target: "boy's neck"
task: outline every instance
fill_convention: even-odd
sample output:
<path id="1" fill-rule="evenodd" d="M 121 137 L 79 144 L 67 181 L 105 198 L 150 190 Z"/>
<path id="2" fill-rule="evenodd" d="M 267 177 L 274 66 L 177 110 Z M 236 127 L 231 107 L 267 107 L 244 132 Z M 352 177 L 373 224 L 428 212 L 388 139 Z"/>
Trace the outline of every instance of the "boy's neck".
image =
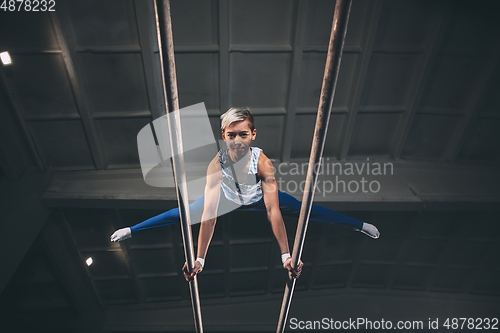
<path id="1" fill-rule="evenodd" d="M 231 151 L 229 149 L 228 152 L 228 156 L 232 163 L 235 164 L 242 165 L 246 165 L 246 163 L 240 163 L 242 162 L 249 161 L 251 157 L 252 149 L 251 147 L 250 147 L 245 155 L 238 159 L 237 156 L 233 155 Z"/>

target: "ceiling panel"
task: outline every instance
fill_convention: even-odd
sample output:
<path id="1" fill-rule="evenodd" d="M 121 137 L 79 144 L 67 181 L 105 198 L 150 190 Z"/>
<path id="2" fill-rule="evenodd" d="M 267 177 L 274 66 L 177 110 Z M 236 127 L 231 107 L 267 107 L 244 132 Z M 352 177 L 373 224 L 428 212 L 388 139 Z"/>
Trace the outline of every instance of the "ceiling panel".
<path id="1" fill-rule="evenodd" d="M 383 288 L 385 285 L 386 277 L 390 271 L 393 267 L 392 265 L 370 264 L 359 264 L 356 268 L 356 272 L 353 279 L 351 286 L 354 288 Z"/>
<path id="2" fill-rule="evenodd" d="M 371 57 L 366 82 L 361 100 L 360 105 L 366 107 L 397 107 L 404 108 L 409 91 L 419 60 L 419 54 L 390 54 L 374 53 Z"/>
<path id="3" fill-rule="evenodd" d="M 78 113 L 65 65 L 64 60 L 61 54 L 31 54 L 19 55 L 13 55 L 16 67 L 12 67 L 12 80 L 15 91 L 23 106 L 22 110 L 25 116 L 42 116 L 51 114 L 70 115 L 77 115 Z"/>
<path id="4" fill-rule="evenodd" d="M 399 254 L 399 251 L 405 239 L 404 237 L 391 237 L 390 234 L 384 232 L 384 230 L 377 223 L 377 228 L 383 233 L 384 237 L 382 237 L 376 241 L 370 241 L 366 242 L 363 246 L 363 251 L 360 252 L 358 259 L 362 261 L 392 262 L 396 262 L 396 260 Z"/>
<path id="5" fill-rule="evenodd" d="M 238 53 L 230 53 L 230 104 L 234 106 L 243 107 L 248 106 L 254 108 L 285 108 L 285 103 L 287 95 L 288 83 L 288 78 L 290 55 L 286 53 Z"/>
<path id="6" fill-rule="evenodd" d="M 213 53 L 187 54 L 181 53 L 175 56 L 179 97 L 179 103 L 181 108 L 204 102 L 207 110 L 219 110 L 219 58 L 217 54 Z"/>
<path id="7" fill-rule="evenodd" d="M 309 158 L 310 154 L 312 140 L 315 126 L 316 118 L 316 114 L 312 114 L 308 115 L 297 115 L 294 123 L 293 138 L 291 157 L 294 158 Z M 336 156 L 339 146 L 343 127 L 346 115 L 342 114 L 331 114 L 328 130 L 327 139 L 325 145 L 323 156 Z"/>
<path id="8" fill-rule="evenodd" d="M 271 240 L 270 237 L 271 227 L 267 220 L 265 212 L 233 212 L 231 220 L 231 227 L 230 236 L 232 240 L 251 239 L 267 239 Z"/>
<path id="9" fill-rule="evenodd" d="M 176 276 L 170 276 L 168 277 L 159 277 L 143 278 L 139 279 L 139 284 L 144 296 L 146 301 L 148 302 L 177 299 L 177 300 L 181 299 L 181 288 L 187 288 L 187 284 L 182 285 L 184 286 L 179 285 L 179 278 Z"/>
<path id="10" fill-rule="evenodd" d="M 500 269 L 496 268 L 486 270 L 481 274 L 477 277 L 476 282 L 474 286 L 470 292 L 474 294 L 489 295 L 496 295 L 496 296 L 500 295 L 500 284 L 497 282 L 500 281 Z M 498 250 L 496 253 L 498 254 Z"/>
<path id="11" fill-rule="evenodd" d="M 209 298 L 220 297 L 224 297 L 225 287 L 225 282 L 226 284 L 225 278 L 223 274 L 204 274 L 202 277 L 201 274 L 198 278 L 198 281 L 200 293 L 200 298 L 204 299 Z"/>
<path id="12" fill-rule="evenodd" d="M 472 217 L 470 213 L 451 211 L 432 212 L 428 211 L 420 213 L 415 220 L 418 226 L 418 235 L 425 238 L 442 239 L 448 239 L 455 237 L 462 223 L 468 222 Z"/>
<path id="13" fill-rule="evenodd" d="M 83 53 L 79 55 L 85 75 L 85 79 L 91 102 L 95 112 L 115 112 L 119 113 L 150 110 L 141 54 L 137 53 L 113 53 L 103 54 Z"/>
<path id="14" fill-rule="evenodd" d="M 488 242 L 468 241 L 463 240 L 457 243 L 446 259 L 447 265 L 459 266 L 464 267 L 476 267 L 480 261 L 482 257 L 484 257 L 492 245 Z"/>
<path id="15" fill-rule="evenodd" d="M 335 5 L 335 1 L 327 0 L 315 0 L 313 1 L 308 1 L 307 14 L 307 21 L 305 30 L 304 43 L 305 46 L 321 45 L 328 46 L 332 24 Z M 350 16 L 349 19 L 350 23 L 345 42 L 346 46 L 355 46 L 360 47 L 363 34 L 364 27 L 367 22 L 366 18 L 370 8 L 370 2 L 367 0 L 359 0 L 352 3 Z"/>
<path id="16" fill-rule="evenodd" d="M 363 114 L 358 114 L 352 136 L 351 145 L 349 149 L 349 155 L 389 155 L 391 145 L 398 122 L 401 115 L 397 113 L 379 114 L 373 114 L 365 113 Z"/>
<path id="17" fill-rule="evenodd" d="M 82 46 L 100 46 L 123 45 L 130 45 L 139 43 L 137 26 L 134 9 L 134 3 L 130 0 L 110 0 L 106 1 L 92 0 L 82 2 L 78 1 L 71 2 L 68 7 L 76 39 L 77 45 Z"/>
<path id="18" fill-rule="evenodd" d="M 0 41 L 0 47 L 2 51 L 7 50 L 29 48 L 37 48 L 49 50 L 59 49 L 59 47 L 54 31 L 49 12 L 39 12 L 11 11 L 7 12 L 3 10 L 0 13 L 0 31 L 4 32 Z M 16 33 L 7 33 L 7 31 L 14 32 Z"/>
<path id="19" fill-rule="evenodd" d="M 392 286 L 395 289 L 421 290 L 425 289 L 425 282 L 429 274 L 433 269 L 433 268 L 422 266 L 412 266 L 404 265 L 399 267 L 394 283 Z"/>
<path id="20" fill-rule="evenodd" d="M 324 248 L 321 254 L 320 253 L 321 258 L 319 261 L 320 264 L 330 264 L 333 262 L 343 261 L 352 262 L 355 258 L 356 253 L 355 249 L 359 246 L 360 239 L 351 235 L 351 237 L 326 237 L 325 239 Z M 340 227 L 334 228 L 338 230 L 341 228 Z M 332 228 L 326 228 L 329 229 L 334 229 Z"/>
<path id="21" fill-rule="evenodd" d="M 266 290 L 267 286 L 267 278 L 269 273 L 266 269 L 262 271 L 236 272 L 232 272 L 230 276 L 230 284 L 231 294 L 235 296 L 238 295 L 255 295 L 264 294 Z"/>
<path id="22" fill-rule="evenodd" d="M 284 290 L 284 285 L 283 281 L 286 281 L 287 275 L 286 271 L 281 268 L 283 267 L 276 267 L 278 268 L 274 268 L 270 269 L 270 274 L 272 274 L 272 292 L 275 294 L 282 294 Z"/>
<path id="23" fill-rule="evenodd" d="M 140 164 L 137 146 L 137 135 L 142 128 L 147 125 L 152 120 L 149 118 L 131 118 L 129 119 L 100 119 L 96 121 L 100 134 L 107 159 L 107 161 L 112 168 L 123 167 L 134 167 L 139 168 Z"/>
<path id="24" fill-rule="evenodd" d="M 474 123 L 468 137 L 465 142 L 458 157 L 458 160 L 463 161 L 486 162 L 496 162 L 500 156 L 500 131 L 500 118 L 478 118 Z"/>
<path id="25" fill-rule="evenodd" d="M 315 238 L 310 232 L 311 227 L 318 226 L 318 222 L 314 224 L 309 224 L 308 227 L 307 237 L 308 241 L 307 246 L 305 243 L 302 254 L 301 259 L 307 267 L 315 262 L 318 252 L 319 242 L 321 242 L 321 238 Z M 281 262 L 278 257 L 276 257 L 275 266 L 282 267 Z M 293 229 L 291 230 L 296 232 L 296 228 L 290 227 L 292 226 L 287 225 L 287 228 Z M 290 241 L 296 239 L 293 236 Z"/>
<path id="26" fill-rule="evenodd" d="M 272 255 L 270 241 L 265 243 L 249 244 L 232 244 L 229 251 L 231 260 L 230 261 L 230 265 L 231 269 L 236 268 L 256 268 L 260 267 L 267 266 L 269 259 L 269 255 Z"/>
<path id="27" fill-rule="evenodd" d="M 266 156 L 271 159 L 278 159 L 280 155 L 281 137 L 284 124 L 284 116 L 268 116 L 260 115 L 254 117 L 255 121 L 255 125 L 257 129 L 257 135 L 255 140 L 252 145 L 261 148 Z"/>
<path id="28" fill-rule="evenodd" d="M 470 98 L 473 88 L 476 84 L 486 59 L 481 57 L 470 57 L 454 55 L 438 55 L 433 71 L 433 76 L 429 81 L 427 88 L 426 86 L 427 91 L 421 101 L 420 107 L 446 109 L 450 109 L 457 112 L 461 111 L 465 106 Z"/>
<path id="29" fill-rule="evenodd" d="M 45 158 L 56 168 L 75 167 L 82 169 L 89 169 L 94 167 L 93 159 L 89 148 L 84 130 L 81 122 L 77 120 L 72 121 L 68 120 L 60 120 L 56 121 L 36 121 L 28 122 L 27 126 L 30 132 L 33 136 L 36 142 L 36 146 L 43 152 Z"/>
<path id="30" fill-rule="evenodd" d="M 459 119 L 455 116 L 451 116 L 424 114 L 416 114 L 402 154 L 404 158 L 440 159 L 444 153 L 450 137 L 455 129 L 457 123 Z"/>
<path id="31" fill-rule="evenodd" d="M 110 244 L 108 233 L 110 236 L 114 229 L 112 223 L 112 215 L 111 211 L 104 209 L 95 209 L 91 210 L 87 209 L 69 208 L 64 210 L 64 215 L 72 232 L 73 238 L 77 247 L 81 249 L 90 248 L 103 247 L 107 248 Z"/>
<path id="32" fill-rule="evenodd" d="M 216 0 L 174 0 L 170 1 L 171 11 L 173 38 L 176 46 L 211 45 L 218 44 L 218 6 Z M 176 59 L 177 62 L 177 54 Z"/>
<path id="33" fill-rule="evenodd" d="M 394 239 L 402 239 L 410 234 L 410 229 L 415 218 L 414 212 L 402 211 L 382 211 L 378 212 L 374 212 L 370 219 L 371 223 L 376 225 L 380 232 L 384 234 L 384 238 L 387 237 Z M 378 239 L 382 241 L 382 238 Z"/>
<path id="34" fill-rule="evenodd" d="M 383 11 L 383 16 L 375 42 L 378 47 L 422 47 L 428 33 L 428 28 L 431 17 L 430 12 L 432 12 L 436 2 L 431 0 L 412 0 L 404 1 L 393 0 L 385 2 L 385 7 Z"/>
<path id="35" fill-rule="evenodd" d="M 313 1 L 308 1 L 307 14 L 307 22 L 305 30 L 304 41 L 304 46 L 319 45 L 323 45 L 328 46 L 330 37 L 330 33 L 332 25 L 334 8 L 335 8 L 335 1 L 325 0 L 315 0 Z M 352 7 L 360 8 L 365 6 L 354 6 Z M 351 34 L 349 28 L 349 36 Z"/>
<path id="36" fill-rule="evenodd" d="M 178 272 L 178 268 L 169 264 L 174 262 L 174 252 L 172 248 L 162 248 L 160 249 L 135 249 L 129 251 L 131 259 L 135 269 L 135 273 L 140 276 L 146 274 L 159 274 L 172 273 L 176 274 Z"/>
<path id="37" fill-rule="evenodd" d="M 413 242 L 411 247 L 405 255 L 405 259 L 407 263 L 426 265 L 433 265 L 437 264 L 440 255 L 444 250 L 447 245 L 447 241 L 439 240 L 417 239 L 413 241 Z"/>
<path id="38" fill-rule="evenodd" d="M 312 109 L 316 113 L 318 106 L 323 81 L 323 77 L 325 69 L 326 53 L 304 53 L 302 60 L 300 78 L 298 99 L 297 101 L 298 113 L 302 112 L 300 108 Z M 347 106 L 352 87 L 352 83 L 356 72 L 359 54 L 355 53 L 344 53 L 342 57 L 342 65 L 339 74 L 336 89 L 333 107 L 347 111 Z"/>
<path id="39" fill-rule="evenodd" d="M 487 99 L 484 106 L 480 111 L 480 116 L 489 117 L 500 117 L 500 108 L 497 106 L 500 105 L 500 75 L 497 75 L 494 83 L 490 91 L 489 91 Z"/>
<path id="40" fill-rule="evenodd" d="M 299 84 L 299 90 L 297 98 L 297 107 L 308 108 L 313 108 L 317 110 L 321 91 L 327 53 L 304 53 L 302 59 Z M 348 92 L 348 87 L 339 84 L 337 87 L 337 93 L 341 88 Z M 342 98 L 342 97 L 346 98 L 345 94 L 336 93 L 336 96 Z M 338 100 L 336 97 L 334 102 L 338 105 Z"/>
<path id="41" fill-rule="evenodd" d="M 292 18 L 295 1 L 284 0 L 270 1 L 263 0 L 249 1 L 238 1 L 229 1 L 229 15 L 230 45 L 266 45 L 289 46 L 291 43 L 291 36 Z"/>
<path id="42" fill-rule="evenodd" d="M 137 302 L 135 294 L 131 282 L 128 278 L 123 280 L 100 280 L 94 281 L 94 284 L 98 293 L 105 304 L 122 303 L 135 303 Z"/>
<path id="43" fill-rule="evenodd" d="M 464 284 L 471 275 L 472 271 L 468 269 L 456 268 L 445 268 L 440 270 L 438 275 L 431 289 L 432 291 L 439 292 L 450 292 L 457 293 L 461 292 L 462 288 Z"/>
<path id="44" fill-rule="evenodd" d="M 347 285 L 349 277 L 351 274 L 353 265 L 350 263 L 342 263 L 344 264 L 326 265 L 322 265 L 318 267 L 322 274 L 316 274 L 313 288 L 319 289 L 326 288 L 339 288 L 344 287 Z"/>
<path id="45" fill-rule="evenodd" d="M 468 230 L 467 235 L 467 239 L 474 240 L 486 240 L 493 241 L 500 232 L 500 223 L 498 223 L 498 216 L 497 212 L 493 211 L 480 211 L 475 214 L 473 221 L 480 221 L 484 228 L 472 228 Z"/>
<path id="46" fill-rule="evenodd" d="M 224 260 L 218 260 L 224 257 L 224 245 L 217 245 L 215 240 L 214 242 L 213 238 L 208 251 L 204 268 L 204 272 L 212 272 L 219 271 L 224 269 Z M 222 224 L 219 228 L 223 228 Z"/>
<path id="47" fill-rule="evenodd" d="M 483 53 L 491 50 L 498 34 L 499 24 L 498 20 L 495 14 L 498 9 L 498 5 L 496 1 L 484 1 L 480 3 L 473 3 L 465 1 L 456 2 L 456 6 L 453 13 L 449 27 L 449 32 L 447 37 L 443 42 L 443 50 L 455 53 Z"/>

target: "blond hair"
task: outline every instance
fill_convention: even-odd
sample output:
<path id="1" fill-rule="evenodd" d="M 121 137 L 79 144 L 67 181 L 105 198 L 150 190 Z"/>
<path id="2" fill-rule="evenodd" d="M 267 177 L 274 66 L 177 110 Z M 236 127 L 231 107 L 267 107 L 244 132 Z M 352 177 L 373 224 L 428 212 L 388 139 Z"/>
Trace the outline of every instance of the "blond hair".
<path id="1" fill-rule="evenodd" d="M 221 129 L 223 130 L 228 127 L 234 122 L 245 121 L 243 120 L 248 119 L 250 123 L 250 127 L 253 132 L 254 128 L 254 119 L 250 112 L 249 108 L 230 108 L 229 110 L 220 116 L 221 122 Z"/>

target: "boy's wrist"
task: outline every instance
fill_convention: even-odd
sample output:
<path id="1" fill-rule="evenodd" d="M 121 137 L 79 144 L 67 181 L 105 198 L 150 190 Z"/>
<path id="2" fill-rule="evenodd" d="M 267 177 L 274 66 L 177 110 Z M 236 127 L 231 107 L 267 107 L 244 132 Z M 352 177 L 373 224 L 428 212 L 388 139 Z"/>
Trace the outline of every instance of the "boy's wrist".
<path id="1" fill-rule="evenodd" d="M 205 259 L 200 257 L 199 257 L 195 260 L 198 261 L 201 265 L 203 269 L 204 267 Z"/>
<path id="2" fill-rule="evenodd" d="M 281 256 L 282 261 L 283 265 L 287 259 L 291 257 L 290 254 L 291 253 L 283 253 Z"/>

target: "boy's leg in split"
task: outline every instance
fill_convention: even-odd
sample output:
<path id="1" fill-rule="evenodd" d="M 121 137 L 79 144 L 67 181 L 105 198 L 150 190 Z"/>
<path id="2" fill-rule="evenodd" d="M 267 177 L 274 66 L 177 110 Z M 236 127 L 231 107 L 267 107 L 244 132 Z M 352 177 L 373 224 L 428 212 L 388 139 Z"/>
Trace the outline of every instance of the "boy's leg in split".
<path id="1" fill-rule="evenodd" d="M 318 205 L 312 204 L 309 220 L 312 221 L 332 223 L 338 224 L 351 229 L 362 232 L 373 238 L 379 238 L 379 233 L 376 227 L 368 223 L 363 222 L 356 219 Z M 301 206 L 301 202 L 289 194 L 279 191 L 279 196 L 280 208 L 282 215 L 299 217 Z"/>
<path id="2" fill-rule="evenodd" d="M 131 227 L 123 228 L 116 231 L 111 236 L 111 241 L 118 242 L 141 234 L 151 229 L 178 223 L 180 222 L 180 214 L 178 208 L 175 208 L 148 219 Z M 191 224 L 200 223 L 204 208 L 204 197 L 202 196 L 189 205 L 191 221 Z M 217 215 L 220 216 L 234 210 L 238 209 L 239 205 L 233 203 L 226 199 L 224 195 L 221 193 Z"/>
<path id="3" fill-rule="evenodd" d="M 141 234 L 146 231 L 150 230 L 150 229 L 169 225 L 173 224 L 180 223 L 180 214 L 178 208 L 174 208 L 144 221 L 131 227 L 131 236 L 134 237 Z M 204 197 L 202 196 L 189 205 L 190 214 L 191 218 L 191 224 L 198 223 L 201 221 L 201 216 L 203 211 L 204 205 Z"/>

